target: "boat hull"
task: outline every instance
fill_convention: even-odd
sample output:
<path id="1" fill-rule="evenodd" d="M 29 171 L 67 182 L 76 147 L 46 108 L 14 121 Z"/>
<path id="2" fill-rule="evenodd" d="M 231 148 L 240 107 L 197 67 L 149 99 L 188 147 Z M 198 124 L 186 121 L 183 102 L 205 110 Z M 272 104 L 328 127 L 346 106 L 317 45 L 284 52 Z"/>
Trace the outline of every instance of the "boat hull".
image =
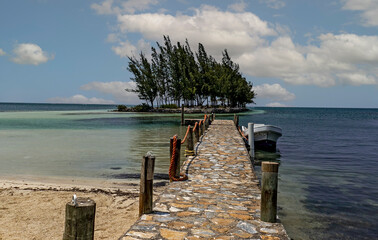
<path id="1" fill-rule="evenodd" d="M 257 149 L 269 152 L 276 152 L 276 143 L 278 140 L 278 138 L 282 136 L 282 130 L 278 127 L 270 125 L 258 124 L 256 124 L 254 128 L 254 141 L 255 149 Z"/>
<path id="2" fill-rule="evenodd" d="M 281 128 L 277 127 L 277 126 L 261 124 L 254 124 L 254 143 L 255 149 L 261 150 L 269 152 L 276 152 L 276 143 L 278 140 L 278 138 L 282 136 L 282 132 Z M 242 126 L 243 135 L 248 136 L 248 128 Z"/>
<path id="3" fill-rule="evenodd" d="M 275 141 L 267 140 L 263 140 L 259 141 L 255 141 L 254 143 L 255 149 L 256 149 L 268 152 L 276 152 L 276 143 Z"/>

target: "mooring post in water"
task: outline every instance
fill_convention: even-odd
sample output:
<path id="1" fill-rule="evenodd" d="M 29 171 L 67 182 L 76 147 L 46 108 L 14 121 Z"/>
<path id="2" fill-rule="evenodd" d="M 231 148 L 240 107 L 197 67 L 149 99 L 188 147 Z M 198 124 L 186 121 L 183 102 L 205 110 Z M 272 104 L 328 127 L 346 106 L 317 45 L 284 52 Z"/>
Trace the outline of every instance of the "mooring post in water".
<path id="1" fill-rule="evenodd" d="M 210 116 L 206 115 L 205 126 L 206 131 L 209 127 L 209 117 Z"/>
<path id="2" fill-rule="evenodd" d="M 199 142 L 199 136 L 200 138 L 199 131 L 199 127 L 200 129 L 199 124 L 199 122 L 198 122 L 194 132 L 196 142 Z"/>
<path id="3" fill-rule="evenodd" d="M 174 157 L 175 165 L 176 167 L 174 176 L 176 177 L 174 178 L 179 178 L 180 176 L 180 157 L 181 143 L 181 139 L 177 138 L 176 147 L 176 155 Z M 170 141 L 170 155 L 172 159 L 173 147 L 173 138 L 171 138 Z"/>
<path id="4" fill-rule="evenodd" d="M 194 154 L 194 143 L 193 132 L 193 128 L 194 127 L 190 126 L 187 138 L 187 142 L 188 140 L 186 147 L 186 156 L 193 156 Z"/>
<path id="5" fill-rule="evenodd" d="M 149 152 L 143 157 L 142 161 L 141 172 L 140 186 L 139 203 L 139 216 L 150 213 L 153 211 L 153 179 L 154 175 L 155 157 Z"/>
<path id="6" fill-rule="evenodd" d="M 185 125 L 184 110 L 184 104 L 182 104 L 181 107 L 181 125 L 184 126 Z"/>
<path id="7" fill-rule="evenodd" d="M 202 120 L 200 120 L 198 125 L 199 131 L 199 137 L 201 137 L 203 133 L 202 128 L 202 124 L 203 126 Z"/>
<path id="8" fill-rule="evenodd" d="M 278 176 L 278 170 L 279 164 L 274 162 L 262 162 L 261 169 L 262 173 L 261 184 L 261 220 L 267 222 L 275 223 L 277 220 L 276 215 L 277 217 L 277 198 Z"/>
<path id="9" fill-rule="evenodd" d="M 252 159 L 254 159 L 255 155 L 254 140 L 254 123 L 248 123 L 248 143 L 250 147 L 250 152 L 249 152 Z"/>
<path id="10" fill-rule="evenodd" d="M 63 236 L 63 240 L 93 240 L 94 238 L 95 215 L 96 209 L 96 203 L 92 199 L 86 198 L 76 198 L 76 195 L 74 195 L 73 200 L 66 204 L 65 223 L 65 228 Z"/>
<path id="11" fill-rule="evenodd" d="M 239 125 L 239 116 L 236 114 L 234 114 L 234 123 L 236 127 L 237 129 Z"/>

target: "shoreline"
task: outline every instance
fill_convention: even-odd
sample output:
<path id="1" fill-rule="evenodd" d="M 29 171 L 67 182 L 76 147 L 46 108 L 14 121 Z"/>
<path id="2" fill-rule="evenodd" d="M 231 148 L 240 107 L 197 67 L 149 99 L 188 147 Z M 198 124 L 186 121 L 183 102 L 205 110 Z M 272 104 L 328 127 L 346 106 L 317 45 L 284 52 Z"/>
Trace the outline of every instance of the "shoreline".
<path id="1" fill-rule="evenodd" d="M 96 202 L 95 231 L 95 239 L 117 239 L 129 229 L 139 217 L 139 179 L 135 180 L 101 179 L 91 179 L 77 178 L 73 179 L 53 177 L 19 176 L 0 176 L 0 226 L 0 239 L 61 239 L 64 231 L 65 205 L 72 200 L 73 193 L 79 197 L 90 198 Z M 154 195 L 160 194 L 164 187 L 160 187 L 159 184 L 154 189 Z"/>
<path id="2" fill-rule="evenodd" d="M 227 107 L 221 108 L 223 107 L 184 107 L 184 113 L 187 114 L 199 114 L 203 113 L 207 114 L 216 113 L 238 113 L 250 111 L 250 109 L 246 108 L 247 107 L 243 108 L 235 107 L 236 108 Z M 111 110 L 114 112 L 134 112 L 132 113 L 138 112 L 159 113 L 181 113 L 181 108 L 154 108 L 150 109 L 147 111 L 137 111 L 132 107 L 127 107 L 122 110 Z"/>

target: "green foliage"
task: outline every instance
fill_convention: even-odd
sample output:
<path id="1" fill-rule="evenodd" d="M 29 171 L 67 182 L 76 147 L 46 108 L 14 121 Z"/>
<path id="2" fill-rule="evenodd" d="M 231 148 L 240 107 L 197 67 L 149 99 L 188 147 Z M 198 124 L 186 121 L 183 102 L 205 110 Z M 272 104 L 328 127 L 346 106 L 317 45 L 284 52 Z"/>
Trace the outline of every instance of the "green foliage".
<path id="1" fill-rule="evenodd" d="M 126 91 L 137 92 L 140 99 L 145 100 L 152 108 L 155 102 L 161 106 L 170 106 L 174 104 L 179 107 L 181 102 L 188 106 L 202 106 L 205 102 L 214 106 L 218 105 L 236 107 L 243 107 L 248 103 L 252 103 L 255 96 L 251 83 L 247 81 L 239 71 L 239 65 L 233 62 L 226 49 L 222 52 L 223 56 L 221 64 L 219 63 L 211 56 L 207 54 L 203 45 L 199 42 L 198 52 L 193 53 L 187 40 L 182 45 L 179 41 L 175 46 L 168 36 L 164 36 L 164 44 L 157 43 L 158 48 L 152 47 L 151 62 L 141 52 L 138 59 L 134 57 L 129 57 L 129 61 L 128 70 L 135 76 L 131 79 L 136 83 L 136 89 Z"/>
<path id="2" fill-rule="evenodd" d="M 176 109 L 179 107 L 175 104 L 164 104 L 160 106 L 160 108 L 171 109 Z"/>
<path id="3" fill-rule="evenodd" d="M 118 111 L 126 111 L 127 110 L 127 106 L 123 105 L 118 105 L 117 107 Z"/>
<path id="4" fill-rule="evenodd" d="M 145 103 L 141 103 L 143 104 L 137 105 L 132 109 L 136 112 L 149 112 L 147 111 L 151 110 L 152 107 Z"/>

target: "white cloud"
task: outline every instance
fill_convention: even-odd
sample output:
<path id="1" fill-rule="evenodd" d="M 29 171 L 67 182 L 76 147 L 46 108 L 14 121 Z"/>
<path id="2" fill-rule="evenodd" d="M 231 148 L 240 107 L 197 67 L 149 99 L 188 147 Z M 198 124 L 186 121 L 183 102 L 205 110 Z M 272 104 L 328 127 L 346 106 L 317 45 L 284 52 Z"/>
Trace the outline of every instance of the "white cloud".
<path id="1" fill-rule="evenodd" d="M 88 98 L 82 95 L 78 95 L 80 94 L 65 98 L 61 97 L 57 97 L 48 99 L 47 101 L 53 103 L 63 103 L 82 104 L 115 104 L 114 101 L 98 98 L 92 97 L 94 98 Z"/>
<path id="2" fill-rule="evenodd" d="M 116 54 L 123 58 L 123 57 L 127 57 L 136 56 L 141 52 L 145 53 L 148 57 L 150 50 L 150 44 L 144 40 L 142 39 L 140 39 L 137 44 L 136 46 L 132 44 L 128 41 L 127 40 L 124 42 L 120 41 L 118 46 L 113 46 L 112 49 Z"/>
<path id="3" fill-rule="evenodd" d="M 249 12 L 241 13 L 224 12 L 212 7 L 204 5 L 200 9 L 196 9 L 193 15 L 185 15 L 181 14 L 173 15 L 158 13 L 149 13 L 132 15 L 128 14 L 118 16 L 119 28 L 123 34 L 138 33 L 142 34 L 144 39 L 155 41 L 161 41 L 163 35 L 170 35 L 172 42 L 179 41 L 183 42 L 188 38 L 192 46 L 196 46 L 200 42 L 204 44 L 211 55 L 220 54 L 222 50 L 227 49 L 234 54 L 240 54 L 249 49 L 256 47 L 265 43 L 263 36 L 273 36 L 277 34 L 275 30 L 267 23 L 254 14 Z"/>
<path id="4" fill-rule="evenodd" d="M 4 50 L 0 48 L 0 56 L 6 55 L 6 52 L 4 51 L 2 51 Z"/>
<path id="5" fill-rule="evenodd" d="M 276 101 L 290 101 L 295 99 L 295 95 L 284 88 L 279 84 L 275 83 L 277 84 L 266 84 L 258 85 L 253 87 L 254 90 L 257 95 L 257 98 L 265 98 L 270 99 Z"/>
<path id="6" fill-rule="evenodd" d="M 271 102 L 273 103 L 269 103 L 264 106 L 271 107 L 287 107 L 287 105 L 277 102 Z"/>
<path id="7" fill-rule="evenodd" d="M 342 34 L 338 35 L 330 34 L 325 34 L 318 37 L 319 46 L 313 45 L 303 46 L 295 45 L 290 37 L 279 37 L 273 41 L 270 45 L 262 46 L 251 51 L 247 51 L 235 61 L 240 63 L 242 71 L 252 76 L 269 77 L 273 77 L 281 79 L 290 84 L 303 85 L 315 85 L 324 87 L 328 87 L 340 84 L 365 85 L 370 84 L 378 84 L 378 36 L 360 36 L 353 34 Z"/>
<path id="8" fill-rule="evenodd" d="M 127 13 L 134 13 L 137 11 L 142 11 L 150 8 L 150 5 L 154 5 L 158 4 L 158 0 L 129 0 L 121 3 L 123 11 Z"/>
<path id="9" fill-rule="evenodd" d="M 116 14 L 117 10 L 112 7 L 113 1 L 114 0 L 106 0 L 101 3 L 102 4 L 93 3 L 91 6 L 91 8 L 95 10 L 98 14 L 105 15 L 112 14 Z"/>
<path id="10" fill-rule="evenodd" d="M 154 5 L 158 4 L 158 0 L 133 0 L 123 1 L 119 0 L 113 1 L 115 0 L 104 0 L 101 4 L 93 3 L 90 7 L 95 10 L 98 14 L 105 15 L 109 15 L 114 14 L 116 15 L 124 13 L 128 13 L 133 14 L 137 11 L 142 11 L 148 9 L 149 9 L 150 5 Z"/>
<path id="11" fill-rule="evenodd" d="M 54 58 L 54 56 L 49 56 L 49 54 L 43 51 L 42 50 L 38 45 L 30 43 L 23 43 L 21 44 L 17 44 L 13 50 L 13 52 L 14 56 L 11 58 L 11 62 L 12 61 L 19 64 L 27 64 L 38 65 L 46 62 Z"/>
<path id="12" fill-rule="evenodd" d="M 130 56 L 137 55 L 139 51 L 136 46 L 135 46 L 128 41 L 124 41 L 126 42 L 120 42 L 118 46 L 113 46 L 112 49 L 115 53 L 121 57 L 126 57 Z"/>
<path id="13" fill-rule="evenodd" d="M 109 34 L 108 35 L 108 36 L 106 40 L 108 42 L 112 43 L 119 42 L 120 40 L 119 36 L 117 34 L 113 33 Z"/>
<path id="14" fill-rule="evenodd" d="M 362 24 L 366 26 L 378 26 L 378 1 L 376 0 L 341 0 L 344 4 L 342 8 L 344 10 L 359 11 L 361 12 Z"/>
<path id="15" fill-rule="evenodd" d="M 282 8 L 287 4 L 284 1 L 280 0 L 260 0 L 260 3 L 264 3 L 269 7 L 274 9 L 278 9 Z"/>
<path id="16" fill-rule="evenodd" d="M 240 2 L 232 4 L 228 6 L 228 9 L 232 10 L 236 12 L 244 12 L 247 6 L 247 4 L 243 1 L 245 0 L 241 0 Z"/>
<path id="17" fill-rule="evenodd" d="M 178 41 L 183 42 L 187 39 L 195 50 L 198 43 L 203 43 L 207 52 L 220 61 L 222 50 L 227 49 L 233 60 L 239 64 L 243 73 L 251 76 L 276 78 L 295 85 L 313 85 L 327 87 L 338 85 L 367 85 L 378 84 L 378 36 L 365 36 L 353 34 L 323 34 L 306 45 L 300 45 L 292 41 L 290 28 L 280 24 L 274 24 L 264 21 L 254 14 L 250 12 L 237 13 L 228 11 L 223 11 L 209 5 L 203 5 L 198 9 L 194 9 L 192 15 L 179 13 L 175 15 L 162 13 L 122 14 L 117 15 L 118 31 L 109 38 L 119 42 L 112 47 L 115 53 L 122 57 L 136 55 L 142 50 L 149 56 L 150 47 L 149 42 L 162 42 L 162 35 L 169 35 L 173 43 Z M 142 35 L 138 43 L 120 39 L 129 39 L 132 34 Z M 276 1 L 267 1 L 271 4 L 275 3 L 279 5 Z"/>
<path id="18" fill-rule="evenodd" d="M 136 85 L 134 82 L 126 82 L 114 81 L 112 82 L 92 82 L 81 86 L 81 89 L 84 90 L 88 91 L 90 90 L 99 92 L 103 94 L 109 95 L 116 99 L 119 102 L 123 102 L 128 104 L 132 104 L 139 103 L 140 101 L 136 93 L 128 92 L 124 90 L 127 89 L 135 89 Z"/>

